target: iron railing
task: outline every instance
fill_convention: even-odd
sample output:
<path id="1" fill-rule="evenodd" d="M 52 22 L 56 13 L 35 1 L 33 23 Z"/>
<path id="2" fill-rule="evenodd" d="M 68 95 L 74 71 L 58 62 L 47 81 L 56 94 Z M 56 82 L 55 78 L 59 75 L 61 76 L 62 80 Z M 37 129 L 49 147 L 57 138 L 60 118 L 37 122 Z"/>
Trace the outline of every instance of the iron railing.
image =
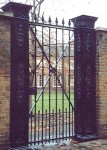
<path id="1" fill-rule="evenodd" d="M 30 60 L 30 75 L 31 81 L 30 85 L 33 92 L 30 93 L 30 99 L 29 122 L 29 143 L 44 143 L 53 141 L 57 141 L 70 138 L 74 135 L 74 113 L 73 98 L 71 93 L 73 93 L 72 88 L 71 77 L 72 79 L 74 74 L 72 65 L 73 63 L 73 42 L 74 44 L 73 35 L 73 28 L 70 27 L 70 21 L 68 26 L 65 26 L 64 20 L 62 20 L 62 25 L 58 25 L 58 21 L 56 17 L 55 25 L 53 25 L 50 17 L 48 25 L 44 22 L 44 18 L 42 18 L 42 23 L 34 23 L 30 22 L 30 48 L 29 52 Z"/>
<path id="2" fill-rule="evenodd" d="M 74 134 L 74 112 L 73 108 L 69 113 L 69 110 L 67 109 L 63 112 L 59 109 L 57 113 L 53 109 L 52 111 L 49 115 L 49 112 L 46 110 L 42 115 L 41 111 L 38 111 L 37 114 L 33 114 L 33 113 L 30 114 L 29 123 L 29 143 L 35 143 L 37 144 L 51 142 L 58 142 L 63 139 L 63 140 L 67 139 L 71 139 Z"/>

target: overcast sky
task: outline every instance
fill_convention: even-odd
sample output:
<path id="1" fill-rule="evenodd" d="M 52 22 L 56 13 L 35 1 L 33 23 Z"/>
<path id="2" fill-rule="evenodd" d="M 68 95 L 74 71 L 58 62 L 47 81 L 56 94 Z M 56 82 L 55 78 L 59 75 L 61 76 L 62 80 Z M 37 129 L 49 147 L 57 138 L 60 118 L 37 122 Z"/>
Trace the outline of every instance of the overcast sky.
<path id="1" fill-rule="evenodd" d="M 89 15 L 93 16 L 98 17 L 98 19 L 96 23 L 96 27 L 100 26 L 101 27 L 106 27 L 107 29 L 107 0 L 45 0 L 43 4 L 43 8 L 40 10 L 43 10 L 44 8 L 44 14 L 46 14 L 47 16 L 48 13 L 52 15 L 50 16 L 57 16 L 61 18 L 63 18 L 63 17 L 67 19 L 68 19 L 81 15 Z M 45 8 L 45 6 L 46 7 L 46 11 Z"/>
<path id="2" fill-rule="evenodd" d="M 41 7 L 41 15 L 44 11 L 44 15 L 47 19 L 48 16 L 51 16 L 52 20 L 54 21 L 56 17 L 58 17 L 60 21 L 61 18 L 65 18 L 65 22 L 66 21 L 69 19 L 76 17 L 80 15 L 88 15 L 98 17 L 98 19 L 95 25 L 95 27 L 103 27 L 107 28 L 107 0 L 44 0 L 44 1 Z M 32 0 L 13 0 L 15 2 L 21 2 L 25 3 L 27 1 L 27 3 L 31 4 Z M 7 0 L 0 0 L 0 3 L 5 1 L 9 1 Z"/>

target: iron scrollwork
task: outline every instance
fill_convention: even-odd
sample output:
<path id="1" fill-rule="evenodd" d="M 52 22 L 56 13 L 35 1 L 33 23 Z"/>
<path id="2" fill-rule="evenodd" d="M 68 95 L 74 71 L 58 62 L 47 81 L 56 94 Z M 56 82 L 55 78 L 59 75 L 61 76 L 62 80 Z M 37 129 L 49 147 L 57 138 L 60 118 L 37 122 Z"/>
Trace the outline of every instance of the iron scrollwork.
<path id="1" fill-rule="evenodd" d="M 90 33 L 88 33 L 86 39 L 85 46 L 86 44 L 86 51 L 89 52 L 90 52 L 91 43 L 91 39 L 90 35 L 91 37 Z"/>
<path id="2" fill-rule="evenodd" d="M 91 67 L 88 63 L 86 70 L 86 80 L 85 78 L 86 84 L 86 95 L 87 99 L 90 99 L 91 97 L 91 90 L 92 80 Z"/>
<path id="3" fill-rule="evenodd" d="M 77 90 L 77 98 L 80 99 L 81 97 L 81 80 L 82 82 L 81 75 L 81 69 L 80 65 L 77 65 L 77 76 L 76 74 L 77 82 L 77 86 L 76 84 L 77 88 L 76 87 Z"/>
<path id="4" fill-rule="evenodd" d="M 17 88 L 18 86 L 17 95 L 17 99 L 19 103 L 22 103 L 24 98 L 24 92 L 25 78 L 24 71 L 24 67 L 23 63 L 19 63 L 17 67 Z"/>
<path id="5" fill-rule="evenodd" d="M 77 39 L 76 46 L 76 51 L 79 52 L 81 51 L 81 40 L 80 35 L 81 34 L 77 33 L 77 37 L 76 41 Z"/>
<path id="6" fill-rule="evenodd" d="M 20 24 L 18 27 L 17 32 L 17 38 L 18 44 L 19 46 L 23 46 L 24 42 L 24 29 L 23 25 Z"/>

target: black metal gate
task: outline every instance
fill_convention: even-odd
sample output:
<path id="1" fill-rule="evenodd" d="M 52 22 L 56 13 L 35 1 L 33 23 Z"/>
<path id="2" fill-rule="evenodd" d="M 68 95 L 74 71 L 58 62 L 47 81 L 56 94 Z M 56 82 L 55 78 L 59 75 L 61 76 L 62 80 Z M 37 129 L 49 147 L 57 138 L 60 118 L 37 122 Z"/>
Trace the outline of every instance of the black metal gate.
<path id="1" fill-rule="evenodd" d="M 73 136 L 80 141 L 91 140 L 96 138 L 96 100 L 95 93 L 96 95 L 95 87 L 96 89 L 95 80 L 95 59 L 96 61 L 95 54 L 96 56 L 95 47 L 95 37 L 94 24 L 97 18 L 83 15 L 72 19 L 75 28 L 74 33 L 74 40 L 73 37 L 73 28 L 70 27 L 70 21 L 68 22 L 68 26 L 65 26 L 64 20 L 62 20 L 62 25 L 58 25 L 58 19 L 55 20 L 55 26 L 52 22 L 50 17 L 48 24 L 46 24 L 43 17 L 41 23 L 28 21 L 28 11 L 30 10 L 31 6 L 11 2 L 2 9 L 7 11 L 15 12 L 15 17 L 11 21 L 11 78 L 10 119 L 10 147 L 25 146 L 29 144 L 44 143 L 53 141 L 54 142 L 66 139 L 71 139 Z M 29 69 L 30 71 L 30 84 L 29 81 Z M 75 89 L 73 84 L 75 81 Z M 74 69 L 74 62 L 75 64 L 75 72 Z M 29 33 L 29 40 L 28 37 L 28 31 Z M 75 123 L 75 129 L 73 128 Z"/>
<path id="2" fill-rule="evenodd" d="M 70 21 L 68 22 L 69 26 L 65 26 L 64 20 L 62 20 L 62 25 L 58 25 L 58 19 L 55 20 L 55 25 L 53 25 L 50 17 L 47 25 L 44 21 L 44 18 L 42 18 L 42 23 L 30 22 L 30 43 L 29 58 L 30 66 L 29 64 L 30 74 L 30 98 L 29 107 L 30 105 L 29 112 L 29 143 L 44 143 L 53 141 L 55 142 L 66 139 L 70 139 L 74 133 L 74 95 L 73 91 L 74 85 L 74 57 L 74 51 L 73 47 L 74 43 L 73 36 L 73 28 L 70 27 Z"/>

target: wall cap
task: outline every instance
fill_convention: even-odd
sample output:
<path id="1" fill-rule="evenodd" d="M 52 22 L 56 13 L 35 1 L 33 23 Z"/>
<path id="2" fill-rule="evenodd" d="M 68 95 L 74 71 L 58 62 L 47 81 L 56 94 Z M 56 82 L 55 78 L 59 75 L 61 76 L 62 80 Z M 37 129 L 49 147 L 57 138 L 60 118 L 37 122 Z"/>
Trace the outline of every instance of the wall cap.
<path id="1" fill-rule="evenodd" d="M 6 16 L 13 17 L 13 13 L 11 12 L 0 12 L 0 16 Z"/>
<path id="2" fill-rule="evenodd" d="M 79 28 L 94 28 L 94 25 L 98 18 L 96 17 L 85 15 L 80 15 L 80 16 L 70 19 L 74 24 L 74 27 Z"/>
<path id="3" fill-rule="evenodd" d="M 98 27 L 94 30 L 99 31 L 106 31 L 107 33 L 107 28 L 102 27 Z"/>
<path id="4" fill-rule="evenodd" d="M 13 16 L 17 18 L 29 19 L 29 12 L 32 7 L 31 5 L 28 5 L 20 3 L 12 2 L 10 2 L 8 3 L 2 7 L 0 8 L 5 12 L 11 12 L 15 15 Z"/>

